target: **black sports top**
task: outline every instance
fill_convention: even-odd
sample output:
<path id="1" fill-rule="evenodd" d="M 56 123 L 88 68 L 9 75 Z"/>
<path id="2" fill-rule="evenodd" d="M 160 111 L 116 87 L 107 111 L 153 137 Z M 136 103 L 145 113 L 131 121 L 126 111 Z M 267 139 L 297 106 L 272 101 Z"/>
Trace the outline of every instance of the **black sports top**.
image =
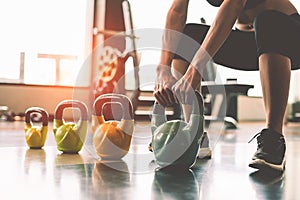
<path id="1" fill-rule="evenodd" d="M 253 8 L 264 1 L 266 0 L 247 0 L 246 4 L 244 8 L 247 9 L 249 9 Z M 216 7 L 219 7 L 223 2 L 223 0 L 207 0 L 210 4 Z"/>

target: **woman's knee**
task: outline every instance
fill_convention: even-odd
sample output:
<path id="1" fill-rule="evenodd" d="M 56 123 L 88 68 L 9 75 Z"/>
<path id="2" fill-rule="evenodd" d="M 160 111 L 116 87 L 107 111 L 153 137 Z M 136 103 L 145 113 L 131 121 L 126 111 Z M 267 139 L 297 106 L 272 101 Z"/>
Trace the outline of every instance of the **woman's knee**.
<path id="1" fill-rule="evenodd" d="M 257 16 L 254 22 L 255 34 L 256 43 L 257 45 L 258 55 L 261 55 L 263 53 L 268 53 L 273 52 L 278 53 L 284 55 L 289 55 L 289 38 L 288 34 L 290 27 L 290 21 L 289 16 L 285 14 L 278 11 L 272 10 L 267 11 L 263 12 Z"/>

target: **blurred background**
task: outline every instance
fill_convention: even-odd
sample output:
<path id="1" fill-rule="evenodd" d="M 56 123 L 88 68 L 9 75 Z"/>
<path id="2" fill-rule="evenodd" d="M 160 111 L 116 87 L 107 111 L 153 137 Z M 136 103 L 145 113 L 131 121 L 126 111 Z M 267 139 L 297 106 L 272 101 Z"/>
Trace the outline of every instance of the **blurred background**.
<path id="1" fill-rule="evenodd" d="M 92 65 L 91 55 L 95 46 L 95 39 L 94 30 L 95 24 L 103 25 L 110 22 L 104 22 L 104 15 L 114 15 L 115 8 L 105 9 L 105 0 L 25 0 L 17 0 L 13 1 L 0 1 L 0 23 L 1 27 L 0 42 L 0 105 L 6 106 L 17 113 L 22 112 L 29 106 L 39 106 L 43 107 L 51 112 L 59 101 L 73 97 L 75 89 L 82 101 L 89 102 L 91 86 L 94 82 L 95 72 Z M 239 96 L 239 120 L 264 120 L 259 77 L 258 72 L 245 72 L 230 69 L 216 65 L 218 75 L 215 83 L 225 83 L 229 79 L 236 79 L 237 83 L 254 85 L 254 89 L 250 89 L 247 97 Z M 130 0 L 132 20 L 134 30 L 153 28 L 162 29 L 164 26 L 166 14 L 172 0 L 161 1 L 157 0 L 150 1 L 144 0 Z M 203 1 L 191 0 L 187 22 L 200 23 L 204 19 L 207 24 L 211 24 L 218 9 Z M 140 73 L 140 80 L 155 81 L 155 66 L 158 61 L 159 55 L 159 50 L 140 50 L 140 67 L 149 66 L 150 73 Z M 293 71 L 292 78 L 288 112 L 291 116 L 291 107 L 300 101 L 300 91 L 297 87 L 300 83 L 300 71 Z M 132 87 L 132 76 L 127 79 L 127 87 Z M 125 65 L 130 67 L 125 68 L 128 72 L 133 63 L 129 60 Z M 291 0 L 299 10 L 300 3 L 295 0 Z M 141 89 L 151 90 L 152 85 Z M 97 43 L 101 44 L 99 37 Z"/>

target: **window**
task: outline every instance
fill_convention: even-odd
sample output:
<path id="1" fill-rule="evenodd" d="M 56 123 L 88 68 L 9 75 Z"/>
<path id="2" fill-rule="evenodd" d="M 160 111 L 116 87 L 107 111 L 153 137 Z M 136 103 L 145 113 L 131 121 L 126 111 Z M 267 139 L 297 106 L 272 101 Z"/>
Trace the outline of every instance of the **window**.
<path id="1" fill-rule="evenodd" d="M 0 4 L 0 21 L 1 27 L 0 44 L 0 51 L 1 55 L 0 64 L 0 82 L 7 82 L 46 85 L 54 85 L 73 86 L 79 71 L 82 66 L 91 46 L 92 34 L 87 30 L 92 30 L 93 13 L 92 0 L 21 0 L 3 1 Z M 82 86 L 89 85 L 88 78 L 86 82 L 81 82 Z"/>

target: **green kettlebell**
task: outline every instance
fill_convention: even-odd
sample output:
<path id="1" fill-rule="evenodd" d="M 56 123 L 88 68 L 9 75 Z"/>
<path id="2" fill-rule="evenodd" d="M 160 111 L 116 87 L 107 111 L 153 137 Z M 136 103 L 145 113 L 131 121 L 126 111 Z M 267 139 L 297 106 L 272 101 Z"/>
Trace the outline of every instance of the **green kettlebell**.
<path id="1" fill-rule="evenodd" d="M 34 149 L 39 149 L 43 147 L 45 143 L 47 137 L 48 129 L 48 124 L 49 116 L 47 112 L 42 108 L 38 107 L 30 107 L 32 108 L 28 108 L 25 112 L 25 126 L 24 131 L 25 129 L 25 134 L 26 142 L 29 148 Z M 37 113 L 41 115 L 42 125 L 40 126 L 34 126 L 31 120 L 31 114 L 35 114 L 33 113 Z"/>
<path id="2" fill-rule="evenodd" d="M 132 104 L 130 100 L 127 96 L 119 94 L 114 94 L 105 94 L 101 95 L 94 101 L 93 110 L 93 122 L 92 129 L 94 130 L 93 143 L 95 149 L 97 154 L 103 159 L 116 160 L 120 159 L 125 156 L 128 152 L 130 147 L 132 136 L 134 129 L 133 108 Z M 120 121 L 116 120 L 111 120 L 105 121 L 105 114 L 103 111 L 105 106 L 112 104 L 118 104 L 121 109 L 112 109 L 111 113 L 114 116 L 122 114 L 122 118 Z M 111 105 L 110 108 L 114 108 Z"/>
<path id="3" fill-rule="evenodd" d="M 155 102 L 151 121 L 152 137 L 152 148 L 158 165 L 162 168 L 168 167 L 168 166 L 184 168 L 189 168 L 193 166 L 196 160 L 199 148 L 199 142 L 204 130 L 203 99 L 201 95 L 197 92 L 195 92 L 192 105 L 193 108 L 191 113 L 189 123 L 185 122 L 184 120 L 178 119 L 167 121 L 165 114 L 165 108 Z"/>
<path id="4" fill-rule="evenodd" d="M 81 149 L 86 139 L 88 125 L 87 114 L 88 110 L 86 105 L 82 102 L 77 100 L 64 100 L 58 104 L 55 110 L 54 118 L 53 127 L 54 134 L 58 150 L 59 150 L 65 153 L 78 153 Z M 63 112 L 65 108 L 79 109 L 81 116 L 80 120 L 76 123 L 72 122 L 65 122 L 63 118 Z"/>

